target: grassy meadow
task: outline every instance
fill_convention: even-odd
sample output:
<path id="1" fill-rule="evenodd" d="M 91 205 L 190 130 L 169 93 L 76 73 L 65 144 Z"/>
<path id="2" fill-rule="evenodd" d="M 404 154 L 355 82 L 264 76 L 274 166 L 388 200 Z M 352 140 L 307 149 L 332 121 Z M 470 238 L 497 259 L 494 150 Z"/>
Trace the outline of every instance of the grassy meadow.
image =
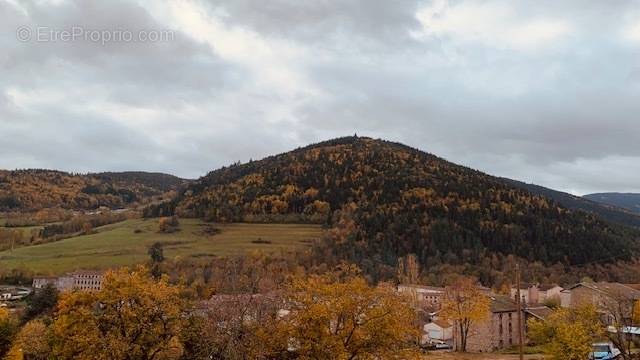
<path id="1" fill-rule="evenodd" d="M 224 224 L 209 224 L 197 219 L 180 219 L 180 230 L 173 233 L 159 233 L 157 219 L 134 219 L 97 228 L 95 234 L 79 236 L 45 244 L 17 248 L 13 252 L 7 251 L 0 252 L 0 268 L 6 269 L 19 268 L 29 269 L 38 274 L 57 274 L 78 269 L 103 269 L 116 266 L 130 265 L 146 261 L 148 257 L 147 248 L 155 242 L 163 242 L 165 257 L 188 256 L 202 257 L 209 256 L 229 256 L 242 254 L 254 250 L 269 252 L 289 251 L 299 247 L 308 246 L 311 240 L 318 238 L 321 234 L 321 227 L 316 225 L 296 224 L 248 224 L 244 223 Z M 220 229 L 220 233 L 213 233 L 212 228 Z"/>

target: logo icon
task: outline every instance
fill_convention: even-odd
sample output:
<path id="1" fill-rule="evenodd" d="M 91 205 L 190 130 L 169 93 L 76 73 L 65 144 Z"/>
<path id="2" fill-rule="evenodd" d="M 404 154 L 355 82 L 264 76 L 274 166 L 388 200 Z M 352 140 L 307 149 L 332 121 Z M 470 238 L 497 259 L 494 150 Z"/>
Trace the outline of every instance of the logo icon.
<path id="1" fill-rule="evenodd" d="M 25 26 L 21 26 L 16 29 L 16 37 L 18 41 L 25 42 L 30 41 L 32 36 L 32 31 L 30 27 Z"/>

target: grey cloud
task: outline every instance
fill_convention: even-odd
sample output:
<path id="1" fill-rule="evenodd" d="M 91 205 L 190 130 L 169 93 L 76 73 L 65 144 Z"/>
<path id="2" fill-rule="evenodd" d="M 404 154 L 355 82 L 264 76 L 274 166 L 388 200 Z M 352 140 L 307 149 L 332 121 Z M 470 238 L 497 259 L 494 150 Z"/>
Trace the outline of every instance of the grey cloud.
<path id="1" fill-rule="evenodd" d="M 233 51 L 235 37 L 221 39 L 234 56 L 214 51 L 215 46 L 192 38 L 193 29 L 174 28 L 176 39 L 165 43 L 111 43 L 103 46 L 88 42 L 35 44 L 16 42 L 13 32 L 18 25 L 83 26 L 94 28 L 165 29 L 169 27 L 145 0 L 108 2 L 71 0 L 53 6 L 34 1 L 20 2 L 26 12 L 0 1 L 1 47 L 0 66 L 0 167 L 50 167 L 84 171 L 140 169 L 171 172 L 191 178 L 234 161 L 259 158 L 332 137 L 356 133 L 399 141 L 482 171 L 578 193 L 597 191 L 640 191 L 640 124 L 635 117 L 640 111 L 639 44 L 622 39 L 621 32 L 626 23 L 640 18 L 633 2 L 567 1 L 490 1 L 484 2 L 452 1 L 438 16 L 442 19 L 457 6 L 487 4 L 515 18 L 485 18 L 489 41 L 474 34 L 461 38 L 459 28 L 431 35 L 418 20 L 416 12 L 431 1 L 303 1 L 197 0 L 198 10 L 220 20 L 225 29 L 245 31 L 275 52 L 285 43 L 296 55 L 282 63 L 270 61 L 251 69 Z M 558 39 L 544 40 L 533 50 L 496 43 L 513 26 L 539 19 L 561 20 L 568 28 Z M 271 78 L 255 78 L 279 66 L 307 81 L 303 84 L 291 83 L 292 91 L 280 89 L 281 82 L 263 83 Z"/>
<path id="2" fill-rule="evenodd" d="M 247 27 L 259 32 L 278 37 L 292 38 L 307 42 L 317 43 L 324 42 L 323 46 L 336 47 L 336 46 L 365 47 L 375 44 L 384 44 L 398 46 L 402 43 L 411 42 L 409 31 L 419 29 L 420 25 L 415 17 L 420 1 L 410 0 L 387 1 L 383 0 L 351 0 L 338 2 L 305 0 L 301 1 L 291 0 L 261 1 L 243 0 L 231 1 L 203 0 L 214 12 L 222 14 L 222 18 L 230 25 Z"/>

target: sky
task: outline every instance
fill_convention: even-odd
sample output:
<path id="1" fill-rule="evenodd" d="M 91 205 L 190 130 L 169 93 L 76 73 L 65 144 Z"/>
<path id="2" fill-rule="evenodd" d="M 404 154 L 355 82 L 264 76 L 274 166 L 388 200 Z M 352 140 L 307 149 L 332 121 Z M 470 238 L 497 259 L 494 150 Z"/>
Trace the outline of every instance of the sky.
<path id="1" fill-rule="evenodd" d="M 76 172 L 139 170 L 168 172 L 186 178 L 196 178 L 221 166 L 284 152 L 310 143 L 355 134 L 397 141 L 482 171 L 577 194 L 606 191 L 640 192 L 640 1 L 541 0 L 521 1 L 301 0 L 0 0 L 0 168 L 50 168 Z"/>

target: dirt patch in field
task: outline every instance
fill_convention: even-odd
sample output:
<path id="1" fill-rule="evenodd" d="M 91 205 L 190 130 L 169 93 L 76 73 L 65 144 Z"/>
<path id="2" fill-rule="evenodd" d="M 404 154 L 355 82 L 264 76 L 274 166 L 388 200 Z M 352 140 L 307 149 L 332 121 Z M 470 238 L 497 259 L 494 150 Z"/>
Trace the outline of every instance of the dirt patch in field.
<path id="1" fill-rule="evenodd" d="M 207 224 L 202 224 L 202 229 L 195 232 L 194 233 L 195 235 L 204 236 L 213 236 L 221 233 L 222 231 L 221 229 Z"/>

